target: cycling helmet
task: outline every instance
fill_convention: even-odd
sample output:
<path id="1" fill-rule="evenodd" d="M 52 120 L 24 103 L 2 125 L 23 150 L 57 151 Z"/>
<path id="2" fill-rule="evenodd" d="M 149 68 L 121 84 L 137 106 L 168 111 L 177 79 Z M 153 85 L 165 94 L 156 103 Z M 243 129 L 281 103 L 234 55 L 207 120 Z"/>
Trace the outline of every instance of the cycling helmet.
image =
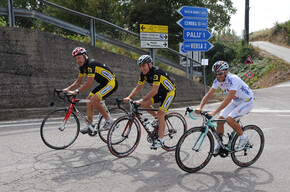
<path id="1" fill-rule="evenodd" d="M 217 62 L 213 64 L 212 69 L 213 72 L 224 70 L 230 69 L 229 68 L 229 66 L 227 62 L 223 61 L 217 61 Z"/>
<path id="2" fill-rule="evenodd" d="M 72 56 L 74 57 L 78 55 L 80 55 L 87 54 L 86 50 L 84 49 L 86 48 L 80 47 L 76 47 L 72 52 Z"/>
<path id="3" fill-rule="evenodd" d="M 148 63 L 152 63 L 152 61 L 153 61 L 151 56 L 149 55 L 142 55 L 142 57 L 141 55 L 137 61 L 137 63 L 140 67 L 141 64 Z"/>

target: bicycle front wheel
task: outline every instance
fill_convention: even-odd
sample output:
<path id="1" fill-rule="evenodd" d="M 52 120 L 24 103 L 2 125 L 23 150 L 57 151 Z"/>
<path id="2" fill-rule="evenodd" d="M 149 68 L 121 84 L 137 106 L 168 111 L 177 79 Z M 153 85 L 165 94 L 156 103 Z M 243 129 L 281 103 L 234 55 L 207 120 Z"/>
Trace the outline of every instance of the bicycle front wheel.
<path id="1" fill-rule="evenodd" d="M 264 135 L 261 129 L 255 125 L 248 125 L 244 127 L 244 134 L 249 138 L 249 142 L 243 150 L 237 152 L 231 153 L 231 157 L 234 163 L 239 166 L 244 167 L 250 166 L 251 165 L 256 162 L 261 155 L 263 151 L 264 145 L 265 140 Z M 237 148 L 238 142 L 238 137 L 237 133 L 233 139 L 232 146 L 232 147 L 233 152 L 236 146 Z"/>
<path id="2" fill-rule="evenodd" d="M 191 173 L 196 172 L 200 170 L 206 166 L 210 160 L 211 159 L 214 146 L 214 142 L 212 134 L 209 131 L 205 136 L 204 132 L 206 127 L 194 127 L 185 132 L 179 140 L 176 148 L 175 155 L 176 161 L 179 167 L 184 171 Z"/>
<path id="3" fill-rule="evenodd" d="M 139 124 L 135 118 L 131 119 L 130 119 L 129 115 L 118 118 L 114 123 L 113 123 L 108 133 L 108 136 L 107 141 L 108 147 L 111 153 L 117 157 L 125 157 L 131 154 L 137 147 L 139 143 L 140 139 L 140 132 L 141 132 Z"/>
<path id="4" fill-rule="evenodd" d="M 118 118 L 120 117 L 129 114 L 126 111 L 126 110 L 119 108 L 112 108 L 110 109 L 109 107 L 110 116 L 113 122 Z M 99 131 L 99 136 L 103 142 L 107 143 L 107 139 L 108 131 L 101 131 L 100 133 Z M 98 122 L 98 127 L 99 129 L 104 126 L 105 122 L 105 118 L 102 116 L 101 116 Z"/>
<path id="5" fill-rule="evenodd" d="M 42 140 L 47 146 L 53 149 L 63 149 L 73 144 L 77 138 L 79 134 L 80 126 L 79 121 L 77 117 L 73 112 L 64 124 L 64 117 L 65 117 L 67 113 L 67 109 L 60 109 L 52 112 L 47 115 L 44 119 L 41 125 L 40 132 Z"/>
<path id="6" fill-rule="evenodd" d="M 187 124 L 185 119 L 181 114 L 177 113 L 169 113 L 165 118 L 165 125 L 164 140 L 164 144 L 165 144 L 162 148 L 167 151 L 174 151 L 176 148 L 177 143 L 181 136 L 186 132 L 187 128 Z"/>

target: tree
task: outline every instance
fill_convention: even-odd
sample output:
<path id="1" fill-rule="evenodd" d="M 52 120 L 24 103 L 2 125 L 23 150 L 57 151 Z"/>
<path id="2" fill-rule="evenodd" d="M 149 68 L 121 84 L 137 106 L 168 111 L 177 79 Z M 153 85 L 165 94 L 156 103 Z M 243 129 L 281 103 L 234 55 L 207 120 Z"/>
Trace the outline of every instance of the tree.
<path id="1" fill-rule="evenodd" d="M 169 43 L 171 47 L 176 49 L 178 46 L 178 42 L 183 41 L 182 36 L 182 28 L 175 23 L 183 17 L 177 13 L 177 9 L 183 6 L 187 6 L 208 7 L 208 27 L 210 31 L 220 31 L 225 27 L 230 25 L 230 16 L 236 12 L 236 9 L 234 8 L 231 0 L 194 0 L 196 1 L 188 0 L 125 0 L 120 0 L 120 14 L 123 15 L 124 23 L 131 30 L 137 33 L 139 32 L 139 24 L 148 24 L 165 25 L 169 26 Z"/>

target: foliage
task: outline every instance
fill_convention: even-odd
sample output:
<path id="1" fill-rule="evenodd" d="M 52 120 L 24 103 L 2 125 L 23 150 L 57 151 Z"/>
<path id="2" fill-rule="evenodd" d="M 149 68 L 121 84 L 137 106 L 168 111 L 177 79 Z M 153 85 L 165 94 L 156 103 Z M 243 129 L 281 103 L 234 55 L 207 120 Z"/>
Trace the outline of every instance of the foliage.
<path id="1" fill-rule="evenodd" d="M 267 41 L 277 44 L 283 45 L 290 46 L 290 20 L 287 21 L 283 23 L 280 23 L 276 22 L 274 26 L 270 29 L 267 29 L 255 32 L 250 34 L 250 41 Z"/>
<path id="2" fill-rule="evenodd" d="M 0 17 L 0 26 L 7 26 L 7 22 L 6 22 L 4 17 Z"/>

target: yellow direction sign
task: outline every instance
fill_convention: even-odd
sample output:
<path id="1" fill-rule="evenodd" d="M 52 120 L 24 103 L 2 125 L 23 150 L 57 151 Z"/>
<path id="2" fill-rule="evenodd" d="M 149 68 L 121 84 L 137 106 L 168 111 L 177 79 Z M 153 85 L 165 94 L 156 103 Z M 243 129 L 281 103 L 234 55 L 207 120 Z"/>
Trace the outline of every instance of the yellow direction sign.
<path id="1" fill-rule="evenodd" d="M 168 26 L 162 25 L 154 25 L 144 24 L 140 24 L 140 32 L 144 32 L 159 33 L 168 33 Z"/>

